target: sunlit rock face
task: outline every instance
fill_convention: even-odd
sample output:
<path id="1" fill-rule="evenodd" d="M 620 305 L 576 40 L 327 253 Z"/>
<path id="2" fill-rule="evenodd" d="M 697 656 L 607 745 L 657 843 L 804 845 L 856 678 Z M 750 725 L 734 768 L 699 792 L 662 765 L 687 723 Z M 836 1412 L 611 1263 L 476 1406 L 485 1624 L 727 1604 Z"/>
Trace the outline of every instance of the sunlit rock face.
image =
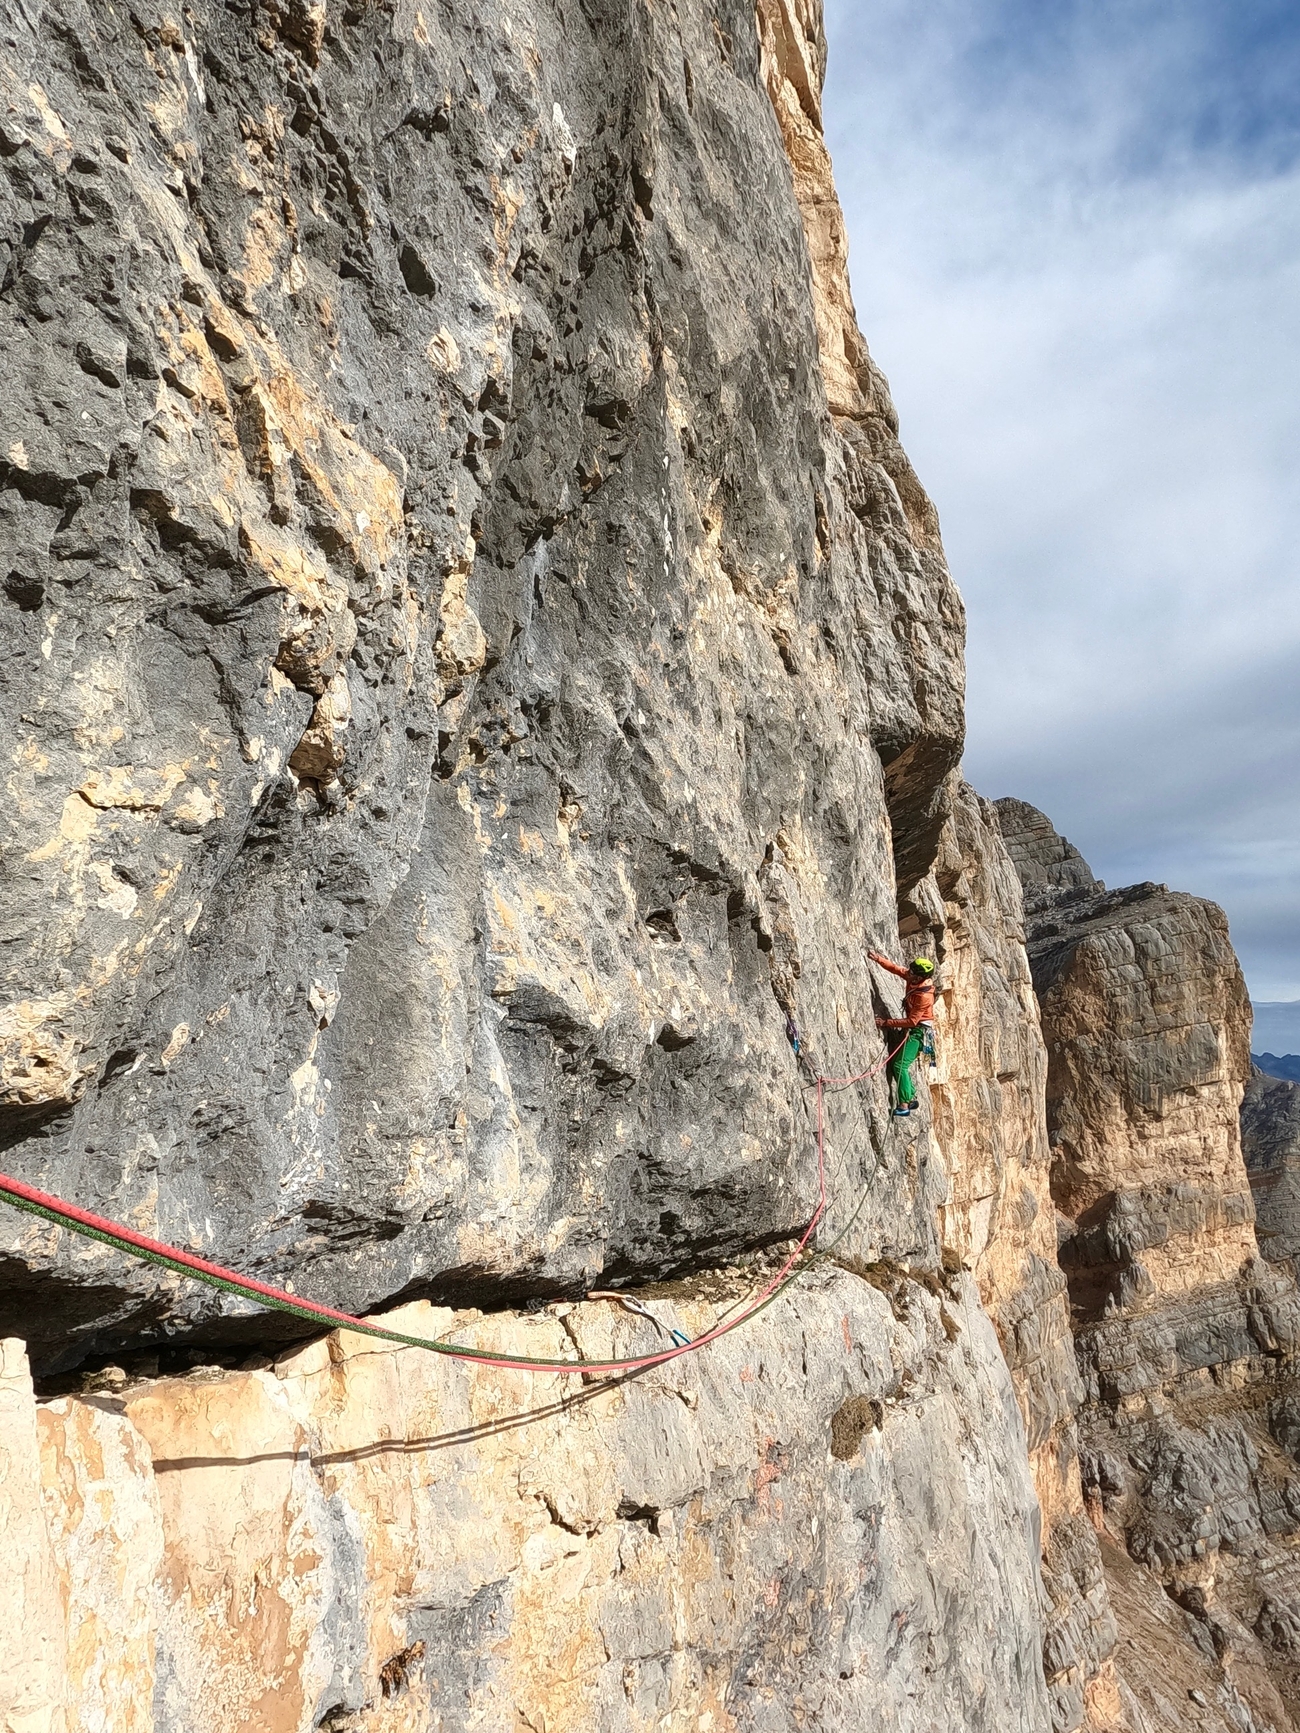
<path id="1" fill-rule="evenodd" d="M 1048 1055 L 1047 1108 L 1051 1174 L 1084 1396 L 1079 1416 L 1083 1493 L 1101 1542 L 1120 1639 L 1115 1652 L 1121 1682 L 1155 1726 L 1175 1725 L 1189 1699 L 1206 1727 L 1292 1728 L 1300 1698 L 1291 1629 L 1300 1607 L 1297 1356 L 1300 1310 L 1292 1266 L 1259 1257 L 1251 1194 L 1237 1114 L 1249 1068 L 1249 1005 L 1222 912 L 1213 905 L 1151 884 L 1108 892 L 1042 814 L 1016 800 L 995 803 L 1001 831 L 1024 884 L 1028 944 Z"/>
<path id="2" fill-rule="evenodd" d="M 1223 914 L 1213 904 L 1151 884 L 1107 892 L 1062 838 L 1057 861 L 1041 840 L 1042 815 L 1016 801 L 997 803 L 1004 836 L 1026 884 L 1030 955 L 1043 1014 L 1050 1061 L 1047 1093 L 1055 1201 L 1072 1229 L 1060 1252 L 1078 1312 L 1096 1318 L 1144 1301 L 1168 1298 L 1237 1276 L 1257 1254 L 1250 1195 L 1241 1160 L 1237 1110 L 1250 1068 L 1248 1001 Z"/>
<path id="3" fill-rule="evenodd" d="M 471 1368 L 344 1334 L 303 1344 L 261 1312 L 14 1216 L 0 1239 L 0 1513 L 16 1564 L 0 1576 L 2 1733 L 584 1733 L 988 1730 L 1292 1729 L 1300 1626 L 1294 1281 L 1259 1258 L 1235 1118 L 1248 1067 L 1245 994 L 1219 911 L 1152 886 L 1108 894 L 1042 815 L 961 783 L 963 619 L 929 503 L 902 450 L 887 387 L 858 332 L 819 105 L 826 50 L 817 0 L 452 9 L 399 0 L 203 0 L 179 10 L 31 0 L 0 15 L 0 608 L 5 756 L 0 1124 L 7 1168 L 81 1204 L 329 1302 L 503 1352 L 606 1359 L 706 1332 L 773 1271 L 818 1199 L 815 1071 L 853 1077 L 882 1059 L 874 1018 L 899 1002 L 864 950 L 939 960 L 938 1071 L 913 1118 L 895 1121 L 878 1074 L 825 1094 L 826 1255 L 762 1313 L 701 1353 L 619 1382 Z M 584 1295 L 629 1287 L 658 1322 Z"/>
<path id="4" fill-rule="evenodd" d="M 3 488 L 6 801 L 0 1108 L 11 1168 L 98 1210 L 356 1309 L 412 1293 L 495 1302 L 688 1269 L 790 1231 L 811 1204 L 802 1096 L 783 1024 L 790 1007 L 837 1070 L 874 1038 L 860 951 L 893 940 L 895 881 L 928 871 L 962 731 L 961 605 L 944 566 L 935 517 L 900 449 L 887 389 L 856 330 L 818 109 L 823 46 L 815 7 L 448 9 L 358 2 L 110 8 L 64 1 L 7 9 L 3 47 Z M 266 1334 L 229 1306 L 6 1221 L 4 1319 L 46 1369 L 150 1337 L 238 1341 Z M 877 1250 L 935 1261 L 933 1207 L 943 1184 L 924 1147 L 919 1178 L 884 1175 L 873 1216 Z"/>
<path id="5" fill-rule="evenodd" d="M 949 1195 L 941 1211 L 946 1261 L 972 1269 L 1011 1371 L 1025 1426 L 1030 1465 L 1040 1504 L 1044 1601 L 1043 1651 L 1054 1725 L 1059 1730 L 1125 1724 L 1127 1709 L 1110 1655 L 1116 1638 L 1096 1536 L 1083 1502 L 1074 1419 L 1081 1393 L 1063 1276 L 1058 1265 L 1046 1112 L 1047 1059 L 1026 949 L 1022 889 L 992 806 L 957 778 L 933 873 L 912 898 L 901 926 L 915 929 L 940 958 L 942 990 L 937 1002 L 938 1079 L 932 1091 L 935 1133 L 949 1177 Z"/>
<path id="6" fill-rule="evenodd" d="M 862 1727 L 1043 1730 L 1050 1725 L 1039 1654 L 1036 1506 L 1009 1376 L 972 1284 L 959 1278 L 941 1292 L 899 1273 L 873 1281 L 830 1268 L 710 1353 L 614 1386 L 475 1370 L 346 1334 L 290 1353 L 265 1369 L 139 1382 L 111 1398 L 66 1397 L 36 1406 L 16 1360 L 0 1443 L 17 1469 L 33 1539 L 23 1681 L 31 1726 L 204 1733 L 552 1726 L 607 1733 L 664 1727 Z M 649 1325 L 596 1303 L 544 1317 L 474 1321 L 416 1303 L 391 1319 L 416 1334 L 455 1328 L 461 1341 L 517 1353 L 602 1356 L 642 1348 Z M 679 1298 L 655 1308 L 698 1331 L 717 1308 Z M 23 1639 L 0 1635 L 0 1691 L 11 1682 Z"/>

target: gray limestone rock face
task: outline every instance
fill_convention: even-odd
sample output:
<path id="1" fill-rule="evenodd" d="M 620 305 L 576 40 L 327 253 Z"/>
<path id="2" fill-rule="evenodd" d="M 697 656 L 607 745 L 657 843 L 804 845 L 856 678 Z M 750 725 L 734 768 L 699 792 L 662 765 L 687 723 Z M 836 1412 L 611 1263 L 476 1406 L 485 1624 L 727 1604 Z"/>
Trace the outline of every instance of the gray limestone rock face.
<path id="1" fill-rule="evenodd" d="M 1046 815 L 1027 803 L 1006 796 L 994 803 L 1003 840 L 1021 883 L 1025 913 L 1033 918 L 1059 903 L 1067 903 L 1102 892 L 1106 888 L 1093 874 L 1081 854 L 1067 839 L 1059 835 Z"/>
<path id="2" fill-rule="evenodd" d="M 10 1170 L 82 1205 L 352 1310 L 411 1294 L 490 1303 L 683 1270 L 791 1234 L 815 1201 L 808 1117 L 784 1022 L 790 1009 L 831 1070 L 854 1070 L 878 1048 L 860 953 L 895 934 L 895 890 L 929 870 L 962 732 L 961 616 L 930 507 L 902 456 L 886 388 L 858 339 L 851 402 L 832 417 L 820 356 L 808 238 L 750 7 L 419 9 L 413 4 L 108 6 L 41 0 L 3 9 L 0 159 L 0 561 L 5 739 L 0 1131 Z M 0 1224 L 0 1329 L 20 1331 L 43 1370 L 150 1339 L 246 1340 L 272 1327 L 225 1303 L 8 1216 Z M 917 1171 L 885 1161 L 869 1217 L 874 1253 L 937 1261 L 933 1211 L 943 1183 L 922 1137 Z M 882 1091 L 869 1102 L 856 1175 L 873 1170 L 887 1134 Z"/>
<path id="3" fill-rule="evenodd" d="M 1095 1723 L 1117 1636 L 1097 1539 L 1081 1497 L 1075 1416 L 1082 1394 L 1064 1277 L 1057 1261 L 1056 1218 L 1051 1196 L 1046 1094 L 1048 1062 L 1025 945 L 1025 897 L 993 807 L 957 779 L 933 874 L 911 899 L 917 921 L 929 914 L 930 930 L 908 940 L 929 947 L 940 962 L 937 1011 L 939 1081 L 932 1089 L 935 1131 L 950 1181 L 942 1213 L 946 1259 L 970 1266 L 996 1328 L 1021 1404 L 1042 1517 L 1043 1657 L 1054 1729 L 1062 1733 Z"/>
<path id="4" fill-rule="evenodd" d="M 716 1292 L 805 1225 L 817 1201 L 816 1108 L 787 1028 L 822 1072 L 853 1076 L 883 1057 L 874 1017 L 898 1004 L 862 953 L 928 945 L 940 961 L 940 1078 L 903 1128 L 874 1076 L 822 1101 L 835 1256 L 712 1354 L 615 1385 L 546 1386 L 333 1336 L 275 1358 L 273 1319 L 25 1219 L 0 1217 L 0 1335 L 22 1335 L 49 1401 L 37 1403 L 17 1343 L 4 1343 L 5 1517 L 27 1532 L 42 1639 L 0 1631 L 0 1710 L 52 1716 L 105 1695 L 67 1635 L 92 1615 L 119 1650 L 123 1727 L 520 1726 L 951 1729 L 1174 1728 L 1180 1675 L 1205 1725 L 1289 1732 L 1300 1620 L 1296 1291 L 1287 1271 L 1258 1257 L 1235 1114 L 1248 1067 L 1245 993 L 1219 910 L 1153 884 L 1110 893 L 1035 808 L 983 802 L 960 782 L 963 613 L 884 383 L 856 329 L 819 108 L 825 46 L 816 3 L 456 7 L 403 0 L 196 0 L 188 6 L 0 3 L 0 708 L 8 751 L 0 849 L 0 1147 L 11 1172 L 146 1231 L 353 1311 L 406 1302 L 413 1318 L 508 1350 L 627 1351 L 653 1326 L 578 1296 L 629 1283 L 698 1334 L 719 1318 Z M 1125 1656 L 1133 1630 L 1157 1632 L 1158 1670 Z M 113 1353 L 127 1363 L 79 1388 L 73 1368 Z"/>
<path id="5" fill-rule="evenodd" d="M 863 1073 L 884 1057 L 865 948 L 898 951 L 900 901 L 922 897 L 950 821 L 962 734 L 962 609 L 883 382 L 856 330 L 818 109 L 824 47 L 816 4 L 421 6 L 410 0 L 199 0 L 183 9 L 26 0 L 0 8 L 0 702 L 6 731 L 0 1145 L 22 1178 L 170 1241 L 357 1312 L 397 1301 L 417 1332 L 566 1361 L 642 1350 L 653 1324 L 582 1294 L 626 1283 L 697 1337 L 727 1318 L 818 1204 L 818 1124 L 828 1149 L 826 1260 L 712 1351 L 622 1381 L 466 1365 L 337 1333 L 276 1355 L 274 1319 L 36 1223 L 3 1218 L 0 1329 L 26 1338 L 43 1398 L 15 1340 L 2 1341 L 0 1504 L 25 1553 L 0 1616 L 0 1721 L 210 1733 L 462 1727 L 882 1727 L 1047 1733 L 1075 1654 L 1044 1679 L 1040 1516 L 1016 1388 L 972 1281 L 943 1258 L 944 1163 L 928 1111 L 899 1128 L 875 1075 L 815 1100 L 787 1032 L 831 1075 Z M 1040 1267 L 1017 1320 L 1023 1361 L 1059 1362 L 1062 1344 L 1029 1315 L 1062 1299 Z"/>
<path id="6" fill-rule="evenodd" d="M 46 1532 L 70 1581 L 69 1624 L 29 1591 L 26 1624 L 0 1628 L 0 1697 L 26 1667 L 28 1719 L 56 1700 L 70 1726 L 158 1732 L 361 1733 L 391 1725 L 417 1733 L 533 1726 L 587 1733 L 643 1733 L 648 1726 L 786 1733 L 811 1725 L 843 1733 L 870 1726 L 896 1733 L 1049 1733 L 1052 1723 L 1040 1656 L 1038 1514 L 1012 1382 L 971 1281 L 958 1275 L 937 1290 L 898 1271 L 870 1279 L 827 1265 L 714 1350 L 621 1382 L 533 1382 L 340 1333 L 252 1369 L 132 1382 L 115 1403 L 80 1395 L 37 1404 L 12 1344 L 0 1401 L 0 1445 L 12 1470 L 0 1483 L 0 1513 L 37 1555 Z M 635 1352 L 653 1326 L 599 1302 L 529 1316 L 440 1314 L 417 1302 L 393 1321 L 420 1333 L 449 1329 L 505 1351 Z M 651 1307 L 699 1332 L 719 1306 L 681 1284 Z M 15 1510 L 16 1497 L 43 1474 L 48 1493 Z M 75 1635 L 93 1620 L 94 1647 Z"/>

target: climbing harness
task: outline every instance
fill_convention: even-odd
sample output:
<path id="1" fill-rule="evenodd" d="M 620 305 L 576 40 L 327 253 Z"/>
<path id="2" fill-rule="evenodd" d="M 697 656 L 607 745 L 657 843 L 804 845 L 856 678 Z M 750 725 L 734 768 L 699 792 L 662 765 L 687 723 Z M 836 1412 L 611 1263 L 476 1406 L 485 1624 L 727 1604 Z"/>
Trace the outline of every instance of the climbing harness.
<path id="1" fill-rule="evenodd" d="M 823 1261 L 846 1236 L 864 1205 L 875 1173 L 874 1168 L 848 1222 L 828 1245 L 808 1253 L 809 1244 L 828 1207 L 824 1097 L 875 1078 L 899 1049 L 895 1048 L 871 1067 L 853 1076 L 836 1078 L 814 1073 L 819 1200 L 808 1224 L 784 1263 L 735 1315 L 726 1316 L 693 1341 L 663 1325 L 639 1304 L 620 1292 L 616 1298 L 630 1310 L 646 1315 L 670 1335 L 671 1345 L 652 1354 L 604 1360 L 556 1359 L 497 1353 L 393 1330 L 238 1273 L 86 1210 L 0 1172 L 0 1197 L 19 1209 L 160 1268 L 313 1324 L 342 1328 L 369 1338 L 430 1351 L 454 1360 L 506 1370 L 527 1370 L 569 1375 L 601 1376 L 636 1372 L 667 1363 L 699 1350 L 735 1330 L 771 1305 L 809 1263 Z"/>

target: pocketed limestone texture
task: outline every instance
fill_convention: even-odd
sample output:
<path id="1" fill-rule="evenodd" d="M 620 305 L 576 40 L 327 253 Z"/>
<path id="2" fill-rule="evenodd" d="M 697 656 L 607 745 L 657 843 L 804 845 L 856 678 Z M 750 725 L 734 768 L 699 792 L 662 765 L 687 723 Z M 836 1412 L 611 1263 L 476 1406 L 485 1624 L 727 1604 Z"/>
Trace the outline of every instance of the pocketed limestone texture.
<path id="1" fill-rule="evenodd" d="M 819 112 L 824 43 L 815 6 L 500 8 L 204 0 L 183 10 L 53 0 L 4 12 L 0 217 L 8 246 L 0 305 L 6 770 L 0 1111 L 12 1169 L 102 1212 L 355 1309 L 412 1293 L 493 1302 L 684 1270 L 790 1232 L 812 1200 L 787 1009 L 840 1071 L 875 1043 L 861 947 L 893 942 L 895 882 L 927 871 L 962 734 L 961 605 L 945 569 L 934 513 L 900 451 L 887 389 L 856 331 Z M 245 1341 L 266 1334 L 235 1306 L 7 1219 L 2 1314 L 45 1371 L 149 1338 Z M 888 1170 L 872 1214 L 877 1250 L 933 1261 L 935 1176 L 905 1183 Z"/>
<path id="2" fill-rule="evenodd" d="M 504 1303 L 707 1269 L 789 1237 L 816 1198 L 812 1116 L 786 1017 L 830 1071 L 858 1071 L 880 1053 L 862 948 L 897 945 L 897 903 L 932 867 L 962 736 L 961 607 L 886 391 L 856 329 L 818 108 L 824 49 L 816 7 L 422 9 L 411 2 L 107 7 L 55 0 L 3 14 L 3 493 L 7 765 L 2 1134 L 12 1169 L 104 1213 L 356 1310 L 418 1293 L 407 1321 L 549 1354 L 643 1346 L 651 1326 L 599 1305 L 519 1317 Z M 710 1354 L 610 1389 L 480 1372 L 336 1339 L 266 1359 L 275 1320 L 40 1225 L 6 1225 L 0 1308 L 45 1379 L 116 1353 L 128 1362 L 35 1407 L 17 1347 L 8 1384 L 24 1617 L 4 1627 L 3 1713 L 16 1728 L 593 1728 L 935 1725 L 1046 1730 L 1036 1509 L 1013 1387 L 969 1280 L 942 1270 L 937 1212 L 946 1181 L 925 1119 L 895 1136 L 882 1083 L 868 1081 L 829 1106 L 834 1225 L 862 1202 L 843 1255 Z M 661 1302 L 697 1331 L 720 1304 L 686 1286 Z M 170 1364 L 214 1354 L 225 1368 L 139 1381 L 155 1350 Z"/>
<path id="3" fill-rule="evenodd" d="M 1051 1172 L 1083 1390 L 1079 1427 L 1084 1497 L 1100 1534 L 1120 1640 L 1114 1650 L 1119 1679 L 1153 1727 L 1292 1729 L 1300 1712 L 1300 1678 L 1290 1634 L 1300 1610 L 1297 1540 L 1300 1535 L 1300 1304 L 1291 1267 L 1260 1259 L 1237 1112 L 1249 1070 L 1249 1005 L 1221 910 L 1153 884 L 1108 892 L 1042 814 L 1018 801 L 997 802 L 999 824 L 1024 886 L 1028 945 L 1049 1059 L 1046 1096 Z"/>

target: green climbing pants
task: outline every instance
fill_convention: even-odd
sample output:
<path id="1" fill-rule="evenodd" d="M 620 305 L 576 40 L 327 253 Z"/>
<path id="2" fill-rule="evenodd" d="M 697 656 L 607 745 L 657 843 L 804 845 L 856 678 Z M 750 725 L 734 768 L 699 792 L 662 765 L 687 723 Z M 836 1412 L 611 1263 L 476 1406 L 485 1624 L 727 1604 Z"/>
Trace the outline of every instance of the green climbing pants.
<path id="1" fill-rule="evenodd" d="M 918 1026 L 908 1030 L 886 1030 L 885 1033 L 891 1050 L 901 1038 L 903 1044 L 890 1060 L 888 1066 L 888 1073 L 895 1085 L 897 1106 L 910 1106 L 916 1101 L 916 1093 L 912 1075 L 912 1067 L 923 1049 L 924 1033 Z"/>

